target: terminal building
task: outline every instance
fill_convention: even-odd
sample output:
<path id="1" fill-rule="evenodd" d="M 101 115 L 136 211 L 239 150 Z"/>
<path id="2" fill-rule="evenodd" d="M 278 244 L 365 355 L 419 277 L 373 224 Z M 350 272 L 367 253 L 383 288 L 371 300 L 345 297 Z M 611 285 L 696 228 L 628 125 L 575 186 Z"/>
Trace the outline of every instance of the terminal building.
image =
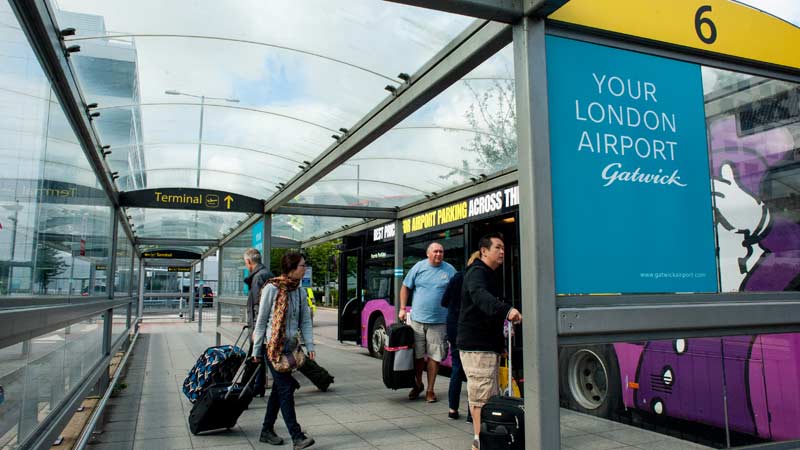
<path id="1" fill-rule="evenodd" d="M 448 356 L 437 384 L 439 403 L 415 402 L 383 385 L 380 372 L 390 327 L 397 321 L 402 280 L 433 241 L 443 245 L 446 261 L 461 272 L 486 233 L 502 232 L 507 250 L 496 276 L 502 299 L 520 310 L 524 319 L 514 330 L 503 389 L 525 400 L 524 439 L 513 448 L 578 450 L 739 448 L 800 449 L 800 7 L 792 1 L 639 2 L 632 0 L 390 0 L 275 2 L 163 2 L 12 0 L 0 4 L 5 37 L 0 45 L 0 314 L 0 449 L 257 449 L 265 399 L 256 398 L 231 430 L 195 436 L 186 424 L 192 404 L 181 392 L 183 379 L 207 347 L 234 343 L 247 322 L 244 251 L 256 247 L 274 274 L 286 250 L 301 250 L 310 264 L 300 285 L 314 294 L 314 326 L 318 360 L 337 378 L 325 393 L 301 377 L 296 399 L 299 421 L 322 449 L 467 449 L 473 441 L 472 425 L 447 418 Z"/>

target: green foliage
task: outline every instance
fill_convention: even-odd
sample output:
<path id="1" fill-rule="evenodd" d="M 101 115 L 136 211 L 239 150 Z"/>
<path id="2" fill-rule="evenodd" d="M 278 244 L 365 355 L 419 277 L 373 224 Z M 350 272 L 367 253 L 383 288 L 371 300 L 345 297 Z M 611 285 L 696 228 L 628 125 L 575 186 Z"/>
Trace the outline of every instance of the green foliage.
<path id="1" fill-rule="evenodd" d="M 338 247 L 342 240 L 335 240 L 305 249 L 309 261 L 313 269 L 312 282 L 313 286 L 325 286 L 326 276 L 328 281 L 334 281 L 338 278 L 335 268 L 338 261 L 339 253 Z"/>

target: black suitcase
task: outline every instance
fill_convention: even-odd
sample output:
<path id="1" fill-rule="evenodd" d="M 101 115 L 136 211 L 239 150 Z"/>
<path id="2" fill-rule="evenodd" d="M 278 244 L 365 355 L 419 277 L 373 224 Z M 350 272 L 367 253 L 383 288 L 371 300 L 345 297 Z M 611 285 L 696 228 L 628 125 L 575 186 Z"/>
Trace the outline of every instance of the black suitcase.
<path id="1" fill-rule="evenodd" d="M 492 450 L 497 449 L 508 450 L 525 449 L 524 424 L 524 403 L 523 399 L 511 397 L 506 395 L 498 395 L 491 397 L 481 410 L 480 449 L 485 450 Z M 511 329 L 513 325 L 509 323 L 508 330 L 508 390 L 505 394 L 511 394 L 512 390 L 511 345 Z"/>
<path id="2" fill-rule="evenodd" d="M 391 325 L 387 331 L 388 336 L 387 340 L 387 344 L 384 349 L 382 365 L 382 371 L 383 381 L 386 387 L 395 390 L 405 388 L 410 388 L 416 386 L 414 363 L 414 333 L 412 328 L 405 324 L 397 322 Z"/>
<path id="3" fill-rule="evenodd" d="M 319 365 L 316 361 L 307 358 L 305 364 L 297 370 L 305 376 L 321 391 L 325 392 L 334 381 L 334 377 L 324 368 Z"/>
<path id="4" fill-rule="evenodd" d="M 257 366 L 261 364 L 247 359 L 239 369 L 233 383 L 221 383 L 213 385 L 205 389 L 198 402 L 193 405 L 188 419 L 191 432 L 196 435 L 203 432 L 215 430 L 229 429 L 236 425 L 237 420 L 253 399 L 252 383 L 255 377 Z M 252 374 L 245 385 L 235 382 L 244 371 Z"/>

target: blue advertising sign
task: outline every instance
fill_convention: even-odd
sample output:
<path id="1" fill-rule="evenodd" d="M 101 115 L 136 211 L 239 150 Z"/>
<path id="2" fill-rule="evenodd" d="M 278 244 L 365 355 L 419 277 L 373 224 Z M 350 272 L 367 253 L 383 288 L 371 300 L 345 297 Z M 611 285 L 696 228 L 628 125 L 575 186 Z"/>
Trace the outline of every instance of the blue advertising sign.
<path id="1" fill-rule="evenodd" d="M 558 294 L 703 292 L 717 292 L 717 278 L 711 192 L 701 72 L 698 65 L 548 35 L 546 43 L 554 224 L 556 288 Z"/>
<path id="2" fill-rule="evenodd" d="M 263 221 L 257 221 L 251 228 L 251 247 L 256 249 L 260 251 L 262 250 L 263 234 Z M 243 268 L 243 278 L 246 278 L 249 274 L 248 268 Z M 250 288 L 245 284 L 243 287 L 243 293 L 247 294 Z M 270 263 L 262 254 L 262 261 L 268 261 L 264 264 L 266 265 Z"/>

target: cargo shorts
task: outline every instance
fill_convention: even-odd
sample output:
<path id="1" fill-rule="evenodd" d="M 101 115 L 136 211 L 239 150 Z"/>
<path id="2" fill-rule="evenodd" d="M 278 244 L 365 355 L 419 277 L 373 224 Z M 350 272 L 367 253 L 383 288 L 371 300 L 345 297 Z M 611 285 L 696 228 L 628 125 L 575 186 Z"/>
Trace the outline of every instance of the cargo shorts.
<path id="1" fill-rule="evenodd" d="M 470 407 L 483 407 L 488 401 L 490 397 L 499 393 L 498 374 L 500 359 L 500 355 L 494 352 L 478 351 L 462 351 L 459 352 L 464 371 L 466 375 L 467 379 L 468 400 Z"/>
<path id="2" fill-rule="evenodd" d="M 448 346 L 446 334 L 446 324 L 432 324 L 416 322 L 409 318 L 407 324 L 414 330 L 415 342 L 414 349 L 415 359 L 421 359 L 427 354 L 430 358 L 437 362 L 441 362 L 446 358 L 448 350 Z"/>

